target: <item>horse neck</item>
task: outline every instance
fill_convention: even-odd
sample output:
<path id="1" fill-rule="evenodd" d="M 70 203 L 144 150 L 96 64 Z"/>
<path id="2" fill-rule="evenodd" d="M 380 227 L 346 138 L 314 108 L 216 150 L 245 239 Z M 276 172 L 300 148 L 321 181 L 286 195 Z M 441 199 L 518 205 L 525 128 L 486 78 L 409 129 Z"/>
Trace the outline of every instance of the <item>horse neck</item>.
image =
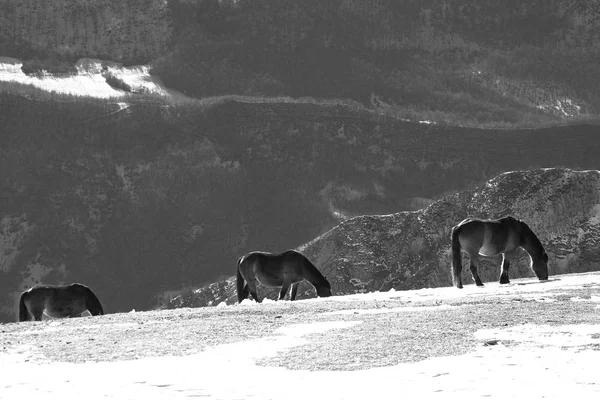
<path id="1" fill-rule="evenodd" d="M 537 237 L 529 227 L 523 223 L 522 227 L 523 235 L 523 242 L 522 246 L 529 254 L 533 259 L 537 259 L 541 257 L 544 251 L 543 247 L 541 243 Z"/>
<path id="2" fill-rule="evenodd" d="M 303 277 L 314 286 L 319 286 L 323 284 L 324 278 L 317 268 L 309 261 L 307 259 L 304 264 L 305 268 L 303 270 Z"/>
<path id="3" fill-rule="evenodd" d="M 92 315 L 104 314 L 103 309 L 99 300 L 95 294 L 88 288 L 86 288 L 86 302 L 88 309 Z"/>

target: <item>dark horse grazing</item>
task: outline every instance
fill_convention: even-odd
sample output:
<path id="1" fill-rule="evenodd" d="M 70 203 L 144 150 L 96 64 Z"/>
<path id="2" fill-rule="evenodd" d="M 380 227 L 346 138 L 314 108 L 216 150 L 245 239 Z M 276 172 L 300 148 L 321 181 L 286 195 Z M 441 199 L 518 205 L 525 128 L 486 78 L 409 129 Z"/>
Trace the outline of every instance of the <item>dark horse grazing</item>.
<path id="1" fill-rule="evenodd" d="M 500 284 L 509 284 L 509 277 L 508 273 L 511 260 L 515 257 L 517 248 L 522 247 L 529 255 L 532 261 L 531 268 L 539 280 L 548 280 L 548 256 L 539 240 L 526 223 L 515 218 L 510 216 L 495 220 L 484 220 L 468 218 L 453 227 L 451 236 L 452 246 L 452 273 L 454 285 L 458 288 L 462 288 L 461 276 L 462 266 L 461 249 L 470 255 L 470 269 L 474 280 L 477 286 L 484 286 L 477 272 L 479 264 L 479 255 L 492 256 L 503 255 Z"/>
<path id="2" fill-rule="evenodd" d="M 259 303 L 256 287 L 257 281 L 266 286 L 281 286 L 279 300 L 283 299 L 291 284 L 290 300 L 295 300 L 299 283 L 303 280 L 310 282 L 315 288 L 319 297 L 331 297 L 331 287 L 329 282 L 305 256 L 298 252 L 291 250 L 278 254 L 254 251 L 239 258 L 237 265 L 237 289 L 238 301 L 242 302 L 250 294 Z"/>
<path id="3" fill-rule="evenodd" d="M 96 296 L 87 286 L 78 283 L 74 283 L 69 285 L 42 285 L 33 287 L 22 293 L 19 303 L 19 321 L 26 321 L 30 320 L 41 321 L 43 313 L 53 318 L 78 317 L 85 311 L 89 311 L 91 315 L 103 315 L 104 313 L 100 302 Z"/>

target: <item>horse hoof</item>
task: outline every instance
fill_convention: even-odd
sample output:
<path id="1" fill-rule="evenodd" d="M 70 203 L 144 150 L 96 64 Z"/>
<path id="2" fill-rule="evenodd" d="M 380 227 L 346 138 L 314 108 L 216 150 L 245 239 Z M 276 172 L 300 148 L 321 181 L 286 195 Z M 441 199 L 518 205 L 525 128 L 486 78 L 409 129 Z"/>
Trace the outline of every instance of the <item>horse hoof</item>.
<path id="1" fill-rule="evenodd" d="M 500 280 L 500 284 L 508 284 L 511 282 L 507 279 L 505 280 Z"/>
<path id="2" fill-rule="evenodd" d="M 483 287 L 484 285 L 484 284 L 480 282 L 475 284 L 479 287 Z"/>

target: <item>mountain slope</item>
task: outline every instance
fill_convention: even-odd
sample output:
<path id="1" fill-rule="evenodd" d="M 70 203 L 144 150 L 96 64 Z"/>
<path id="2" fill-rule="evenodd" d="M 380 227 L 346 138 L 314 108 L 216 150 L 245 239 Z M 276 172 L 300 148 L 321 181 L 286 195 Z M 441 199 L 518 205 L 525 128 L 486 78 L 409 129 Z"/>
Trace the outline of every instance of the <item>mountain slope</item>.
<path id="1" fill-rule="evenodd" d="M 0 4 L 0 222 L 0 292 L 9 294 L 0 301 L 0 319 L 13 319 L 14 299 L 20 291 L 38 282 L 92 281 L 109 311 L 149 308 L 155 293 L 212 282 L 230 274 L 238 255 L 256 249 L 275 251 L 305 243 L 350 217 L 420 209 L 446 194 L 473 187 L 505 171 L 557 166 L 579 169 L 599 169 L 600 148 L 596 125 L 573 123 L 594 120 L 598 107 L 598 21 L 595 2 L 524 1 L 519 3 L 475 0 L 446 1 L 336 0 L 330 1 L 224 0 L 77 1 L 7 0 Z M 66 80 L 86 90 L 59 91 Z M 52 83 L 44 90 L 22 83 Z M 551 126 L 543 129 L 513 129 L 517 126 Z"/>
<path id="2" fill-rule="evenodd" d="M 596 127 L 589 125 L 533 130 L 490 130 L 454 128 L 408 122 L 349 105 L 296 101 L 258 102 L 224 99 L 207 102 L 190 102 L 177 105 L 141 97 L 105 100 L 62 96 L 60 102 L 0 93 L 0 126 L 5 127 L 0 139 L 0 166 L 2 265 L 0 287 L 4 293 L 17 293 L 38 282 L 55 283 L 66 281 L 92 282 L 101 297 L 116 287 L 106 305 L 108 310 L 144 309 L 152 306 L 155 293 L 214 281 L 229 274 L 239 255 L 256 248 L 271 251 L 299 246 L 352 216 L 419 209 L 441 195 L 470 187 L 507 170 L 557 165 L 585 169 L 596 168 L 600 149 Z M 3 318 L 12 319 L 14 305 L 12 296 L 3 300 Z"/>
<path id="3" fill-rule="evenodd" d="M 229 94 L 353 99 L 370 108 L 415 120 L 427 120 L 441 123 L 492 127 L 531 126 L 597 119 L 600 103 L 598 81 L 600 18 L 597 0 L 587 2 L 535 0 L 503 2 L 492 0 L 428 1 L 358 0 L 307 1 L 257 0 L 80 1 L 8 0 L 0 8 L 0 55 L 22 59 L 27 72 L 74 72 L 75 61 L 86 56 L 127 64 L 149 64 L 168 86 L 196 98 Z"/>
<path id="4" fill-rule="evenodd" d="M 328 278 L 336 295 L 376 291 L 414 289 L 452 285 L 450 267 L 451 262 L 450 233 L 452 226 L 467 217 L 494 218 L 509 215 L 525 220 L 540 239 L 549 255 L 549 271 L 551 275 L 598 270 L 600 263 L 600 171 L 577 171 L 566 169 L 543 169 L 505 173 L 474 189 L 445 197 L 422 210 L 384 215 L 364 215 L 347 220 L 300 248 Z M 169 306 L 188 305 L 215 305 L 225 301 L 229 304 L 236 301 L 234 276 L 224 281 L 212 284 L 172 300 Z M 482 259 L 479 273 L 483 281 L 497 281 L 500 271 L 500 258 Z M 510 277 L 534 276 L 530 269 L 528 256 L 523 251 L 520 260 L 511 264 Z M 304 282 L 297 293 L 302 297 L 314 297 L 314 289 Z M 273 297 L 277 292 L 261 286 L 259 292 Z M 463 282 L 472 282 L 467 266 L 463 271 Z M 469 263 L 466 256 L 463 263 Z"/>

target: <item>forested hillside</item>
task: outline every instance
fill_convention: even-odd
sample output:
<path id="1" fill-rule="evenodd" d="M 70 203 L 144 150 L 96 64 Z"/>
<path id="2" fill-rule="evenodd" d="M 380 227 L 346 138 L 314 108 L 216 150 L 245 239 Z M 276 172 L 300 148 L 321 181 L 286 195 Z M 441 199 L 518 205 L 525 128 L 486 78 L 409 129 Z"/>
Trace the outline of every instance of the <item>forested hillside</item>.
<path id="1" fill-rule="evenodd" d="M 598 2 L 531 0 L 524 1 L 434 0 L 395 1 L 391 0 L 308 0 L 300 2 L 285 0 L 218 0 L 86 1 L 64 0 L 56 2 L 8 0 L 0 8 L 0 54 L 25 60 L 25 70 L 72 71 L 73 62 L 82 57 L 106 59 L 127 64 L 153 64 L 155 73 L 170 87 L 194 97 L 234 94 L 351 99 L 374 109 L 407 118 L 455 124 L 496 127 L 511 126 L 535 126 L 596 118 L 599 105 L 600 17 Z"/>
<path id="2" fill-rule="evenodd" d="M 91 281 L 110 311 L 150 307 L 157 292 L 199 284 L 233 273 L 238 256 L 254 248 L 272 251 L 299 246 L 348 217 L 365 214 L 389 213 L 424 206 L 441 194 L 467 187 L 506 170 L 553 165 L 593 168 L 600 152 L 595 126 L 576 126 L 559 129 L 505 131 L 453 128 L 407 122 L 338 105 L 224 102 L 213 106 L 167 104 L 140 102 L 121 109 L 118 103 L 65 97 L 61 102 L 38 101 L 15 95 L 2 94 L 0 124 L 5 127 L 1 145 L 0 183 L 3 195 L 2 219 L 3 255 L 2 290 L 8 293 L 41 281 Z M 9 301 L 5 313 L 13 312 Z"/>
<path id="3" fill-rule="evenodd" d="M 346 0 L 293 2 L 286 0 L 105 0 L 7 0 L 0 3 L 0 282 L 2 320 L 14 319 L 14 300 L 20 291 L 34 284 L 80 281 L 94 287 L 109 312 L 149 308 L 158 292 L 209 283 L 231 275 L 238 257 L 249 250 L 275 251 L 302 245 L 347 219 L 366 214 L 386 214 L 419 209 L 453 192 L 469 189 L 505 171 L 549 167 L 600 169 L 600 145 L 596 123 L 600 102 L 597 2 L 522 1 L 438 1 Z M 43 82 L 53 82 L 52 89 L 40 90 Z M 144 81 L 161 90 L 144 89 Z"/>

